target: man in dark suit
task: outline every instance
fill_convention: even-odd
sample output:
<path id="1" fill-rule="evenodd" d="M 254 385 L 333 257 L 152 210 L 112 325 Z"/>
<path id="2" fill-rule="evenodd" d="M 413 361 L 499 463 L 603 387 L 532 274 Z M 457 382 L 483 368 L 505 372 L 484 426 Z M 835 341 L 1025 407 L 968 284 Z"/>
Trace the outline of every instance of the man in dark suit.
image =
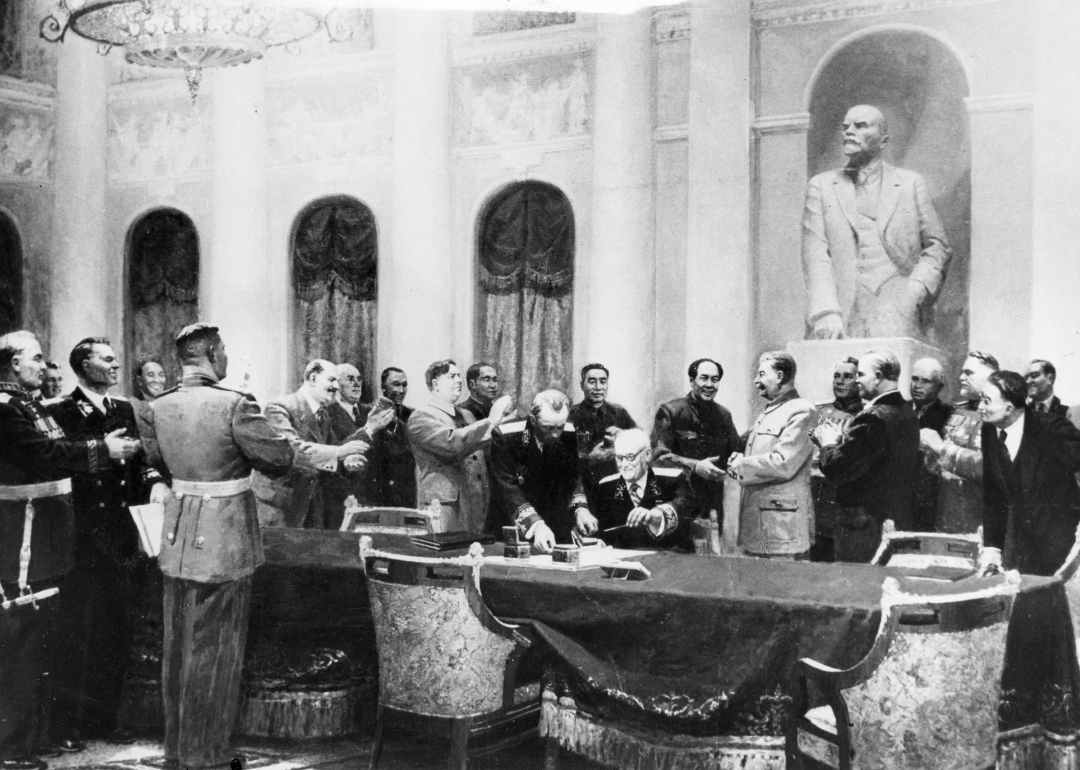
<path id="1" fill-rule="evenodd" d="M 1025 404 L 1028 390 L 1025 378 L 1015 372 L 1001 371 L 991 375 L 983 389 L 979 409 L 982 416 L 982 445 L 984 469 L 984 548 L 979 568 L 984 573 L 996 566 L 1036 575 L 1051 575 L 1063 564 L 1073 545 L 1080 520 L 1080 493 L 1075 474 L 1080 471 L 1080 431 L 1064 417 L 1036 411 Z"/>
<path id="2" fill-rule="evenodd" d="M 403 403 L 408 391 L 408 380 L 405 372 L 395 367 L 388 367 L 381 373 L 381 389 L 383 397 L 393 405 L 391 422 L 376 435 L 371 452 L 367 476 L 373 485 L 376 501 L 379 505 L 394 507 L 417 507 L 417 495 L 416 462 L 409 441 L 407 425 L 414 410 Z"/>
<path id="3" fill-rule="evenodd" d="M 309 467 L 294 467 L 285 475 L 273 476 L 257 470 L 253 478 L 255 495 L 259 505 L 260 523 L 266 526 L 282 526 L 302 528 L 321 528 L 325 526 L 323 489 L 320 484 L 320 474 L 335 474 L 342 470 L 353 474 L 361 471 L 366 463 L 365 456 L 370 443 L 355 439 L 335 447 L 329 416 L 325 407 L 333 401 L 338 389 L 338 374 L 336 366 L 327 360 L 315 359 L 305 367 L 303 385 L 295 392 L 270 401 L 266 408 L 266 419 L 282 433 L 288 436 L 302 453 L 312 461 Z"/>
<path id="4" fill-rule="evenodd" d="M 13 603 L 23 593 L 47 592 L 73 568 L 75 520 L 70 477 L 75 473 L 106 471 L 113 462 L 130 461 L 139 449 L 139 443 L 122 437 L 120 428 L 99 439 L 70 440 L 41 405 L 30 394 L 41 385 L 46 363 L 36 336 L 25 330 L 0 336 L 0 593 L 13 604 L 0 612 L 0 769 L 5 770 L 44 770 L 46 763 L 37 757 L 43 748 L 43 728 L 48 724 L 52 701 L 49 691 L 50 648 L 57 641 L 56 626 L 59 599 L 55 596 L 40 598 L 37 603 Z M 25 536 L 30 535 L 29 561 L 24 561 L 22 551 Z"/>
<path id="5" fill-rule="evenodd" d="M 469 392 L 469 397 L 457 407 L 472 414 L 476 421 L 482 420 L 488 417 L 493 403 L 498 394 L 499 384 L 498 372 L 494 366 L 485 362 L 478 362 L 471 365 L 466 372 L 466 386 Z"/>
<path id="6" fill-rule="evenodd" d="M 598 536 L 614 547 L 635 549 L 660 547 L 688 551 L 693 551 L 690 524 L 693 517 L 688 488 L 681 470 L 674 468 L 651 468 L 652 451 L 648 435 L 639 428 L 622 430 L 614 439 L 614 459 L 620 471 L 600 480 L 597 486 L 595 511 L 598 522 Z"/>
<path id="7" fill-rule="evenodd" d="M 860 358 L 858 370 L 860 393 L 869 402 L 864 410 L 852 420 L 842 432 L 829 424 L 819 426 L 813 435 L 821 447 L 820 466 L 823 474 L 837 483 L 837 502 L 841 506 L 836 532 L 836 561 L 869 562 L 879 545 L 883 520 L 892 519 L 899 530 L 910 530 L 913 525 L 914 484 L 919 464 L 919 427 L 915 413 L 899 391 L 900 362 L 890 350 L 869 351 Z"/>
<path id="8" fill-rule="evenodd" d="M 1034 359 L 1030 363 L 1025 375 L 1028 391 L 1028 402 L 1035 412 L 1047 413 L 1062 417 L 1067 417 L 1069 413 L 1069 407 L 1061 402 L 1054 392 L 1054 388 L 1056 381 L 1056 367 L 1049 361 L 1042 359 Z"/>
<path id="9" fill-rule="evenodd" d="M 516 525 L 541 553 L 550 553 L 555 543 L 572 543 L 572 532 L 589 536 L 597 531 L 597 520 L 588 507 L 579 471 L 576 434 L 573 425 L 567 422 L 569 407 L 568 398 L 558 390 L 548 390 L 535 395 L 528 419 L 505 423 L 493 430 L 491 440 L 491 471 L 493 478 L 493 509 L 500 518 L 499 524 Z"/>
<path id="10" fill-rule="evenodd" d="M 130 657 L 133 617 L 142 586 L 149 581 L 153 563 L 140 551 L 139 536 L 127 506 L 152 502 L 163 503 L 168 490 L 159 473 L 148 464 L 142 452 L 132 462 L 112 463 L 97 472 L 76 473 L 72 479 L 76 519 L 76 563 L 60 595 L 61 626 L 65 639 L 57 664 L 56 680 L 57 696 L 53 730 L 62 749 L 87 738 L 106 738 L 113 742 L 128 743 L 134 737 L 117 722 L 123 681 Z M 79 382 L 71 394 L 47 408 L 68 437 L 81 440 L 99 440 L 121 428 L 130 439 L 140 437 L 136 414 L 129 400 L 108 393 L 117 383 L 120 365 L 108 339 L 99 337 L 82 339 L 72 350 L 68 361 Z"/>
<path id="11" fill-rule="evenodd" d="M 944 372 L 940 362 L 932 358 L 917 360 L 912 366 L 910 381 L 912 404 L 919 422 L 920 430 L 929 430 L 943 438 L 946 425 L 953 412 L 953 407 L 942 402 L 939 397 L 944 385 Z M 939 481 L 937 453 L 920 449 L 921 460 L 915 486 L 915 511 L 914 528 L 919 531 L 933 531 L 935 526 Z"/>
<path id="12" fill-rule="evenodd" d="M 583 395 L 583 400 L 571 407 L 568 419 L 574 425 L 578 441 L 578 450 L 584 487 L 591 504 L 595 504 L 596 485 L 600 479 L 616 471 L 613 454 L 613 440 L 620 431 L 637 427 L 636 423 L 625 408 L 607 400 L 609 373 L 607 367 L 599 363 L 589 363 L 582 368 L 580 384 Z"/>

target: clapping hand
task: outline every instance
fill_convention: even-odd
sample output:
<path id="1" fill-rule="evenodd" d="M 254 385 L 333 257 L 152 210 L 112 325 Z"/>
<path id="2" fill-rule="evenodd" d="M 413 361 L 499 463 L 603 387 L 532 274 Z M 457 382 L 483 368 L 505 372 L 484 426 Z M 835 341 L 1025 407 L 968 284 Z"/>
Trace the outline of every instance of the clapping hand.
<path id="1" fill-rule="evenodd" d="M 842 426 L 835 422 L 827 419 L 817 426 L 811 434 L 812 441 L 820 447 L 828 447 L 839 443 L 843 435 L 843 430 Z"/>
<path id="2" fill-rule="evenodd" d="M 361 455 L 367 452 L 369 448 L 369 444 L 360 440 L 353 440 L 341 445 L 337 449 L 337 457 L 343 460 L 352 455 Z"/>
<path id="3" fill-rule="evenodd" d="M 698 461 L 693 468 L 694 473 L 710 481 L 717 481 L 723 479 L 725 472 L 713 463 L 712 459 L 703 459 Z"/>
<path id="4" fill-rule="evenodd" d="M 509 416 L 513 408 L 513 398 L 507 394 L 494 401 L 489 414 L 489 418 L 494 426 L 496 427 L 506 420 Z"/>
<path id="5" fill-rule="evenodd" d="M 113 431 L 104 437 L 104 441 L 110 458 L 117 461 L 125 461 L 131 459 L 137 452 L 141 446 L 141 441 L 122 438 L 127 430 L 122 428 Z"/>
<path id="6" fill-rule="evenodd" d="M 940 454 L 944 448 L 945 444 L 944 440 L 937 431 L 929 428 L 924 428 L 920 430 L 920 441 L 921 445 L 935 453 Z"/>
<path id="7" fill-rule="evenodd" d="M 385 428 L 394 420 L 396 414 L 394 408 L 379 408 L 378 406 L 370 412 L 365 423 L 365 428 L 369 435 L 373 437 L 376 432 Z"/>
<path id="8" fill-rule="evenodd" d="M 344 458 L 343 463 L 344 469 L 348 472 L 358 472 L 364 469 L 367 463 L 367 461 L 365 457 L 359 454 L 353 454 Z"/>

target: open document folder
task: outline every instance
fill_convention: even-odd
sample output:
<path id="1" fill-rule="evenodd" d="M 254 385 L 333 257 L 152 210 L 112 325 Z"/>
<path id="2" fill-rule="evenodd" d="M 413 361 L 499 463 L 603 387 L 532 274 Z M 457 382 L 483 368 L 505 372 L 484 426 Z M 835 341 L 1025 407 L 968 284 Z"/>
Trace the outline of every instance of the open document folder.
<path id="1" fill-rule="evenodd" d="M 156 503 L 129 507 L 132 516 L 139 533 L 142 551 L 152 557 L 156 557 L 160 554 L 164 515 L 164 506 Z"/>

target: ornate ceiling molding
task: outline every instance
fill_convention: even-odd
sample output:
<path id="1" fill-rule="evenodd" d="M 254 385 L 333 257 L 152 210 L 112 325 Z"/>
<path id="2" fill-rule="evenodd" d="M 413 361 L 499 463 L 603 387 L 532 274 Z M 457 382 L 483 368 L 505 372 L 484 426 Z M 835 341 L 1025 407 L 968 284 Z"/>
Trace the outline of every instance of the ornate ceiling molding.
<path id="1" fill-rule="evenodd" d="M 452 57 L 454 66 L 466 66 L 561 55 L 575 54 L 593 50 L 595 43 L 593 29 L 581 30 L 576 25 L 572 28 L 562 27 L 549 27 L 526 33 L 508 33 L 504 36 L 494 35 L 463 39 L 454 44 Z"/>
<path id="2" fill-rule="evenodd" d="M 654 17 L 654 36 L 657 43 L 673 42 L 690 38 L 690 14 L 686 8 L 678 8 L 676 9 L 661 9 L 656 11 Z"/>
<path id="3" fill-rule="evenodd" d="M 1006 2 L 1008 0 L 824 0 L 812 3 L 798 3 L 791 0 L 755 0 L 752 7 L 753 25 L 759 29 L 839 20 L 867 16 L 872 16 L 911 11 L 921 11 L 937 8 Z"/>
<path id="4" fill-rule="evenodd" d="M 1027 110 L 1034 109 L 1034 94 L 1029 92 L 1012 93 L 966 97 L 964 101 L 970 114 Z"/>
<path id="5" fill-rule="evenodd" d="M 810 123 L 810 113 L 795 113 L 793 114 L 779 115 L 759 117 L 755 119 L 752 125 L 753 130 L 759 135 L 794 133 L 808 131 Z"/>
<path id="6" fill-rule="evenodd" d="M 55 94 L 55 89 L 51 86 L 41 84 L 6 76 L 0 76 L 0 102 L 11 105 L 22 105 L 50 109 L 54 108 Z"/>

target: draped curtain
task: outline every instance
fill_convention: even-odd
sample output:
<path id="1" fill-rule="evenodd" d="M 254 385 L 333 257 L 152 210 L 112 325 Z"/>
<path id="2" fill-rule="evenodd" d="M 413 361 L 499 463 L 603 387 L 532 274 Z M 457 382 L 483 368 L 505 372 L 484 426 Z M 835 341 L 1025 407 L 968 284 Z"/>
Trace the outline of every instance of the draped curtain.
<path id="1" fill-rule="evenodd" d="M 20 329 L 22 324 L 23 290 L 22 255 L 19 236 L 13 222 L 5 216 L 0 215 L 0 334 Z"/>
<path id="2" fill-rule="evenodd" d="M 180 375 L 180 365 L 175 353 L 175 337 L 182 328 L 198 320 L 199 251 L 198 234 L 191 219 L 180 211 L 168 209 L 149 213 L 134 225 L 129 242 L 129 295 L 132 312 L 128 363 L 132 366 L 141 359 L 159 360 L 165 370 L 168 387 L 174 386 Z"/>
<path id="3" fill-rule="evenodd" d="M 497 367 L 506 392 L 515 396 L 520 406 L 528 404 L 537 392 L 552 387 L 568 392 L 572 377 L 572 295 L 575 234 L 573 213 L 567 197 L 555 187 L 537 182 L 524 182 L 510 186 L 491 202 L 482 217 L 479 251 L 477 348 L 481 359 L 491 361 Z"/>
<path id="4" fill-rule="evenodd" d="M 322 358 L 337 363 L 349 363 L 359 368 L 364 384 L 363 401 L 372 401 L 375 396 L 375 352 L 377 297 L 377 228 L 373 214 L 367 207 L 352 199 L 332 198 L 315 203 L 302 214 L 296 226 L 293 244 L 293 279 L 296 307 L 296 342 L 297 372 L 309 359 Z"/>

